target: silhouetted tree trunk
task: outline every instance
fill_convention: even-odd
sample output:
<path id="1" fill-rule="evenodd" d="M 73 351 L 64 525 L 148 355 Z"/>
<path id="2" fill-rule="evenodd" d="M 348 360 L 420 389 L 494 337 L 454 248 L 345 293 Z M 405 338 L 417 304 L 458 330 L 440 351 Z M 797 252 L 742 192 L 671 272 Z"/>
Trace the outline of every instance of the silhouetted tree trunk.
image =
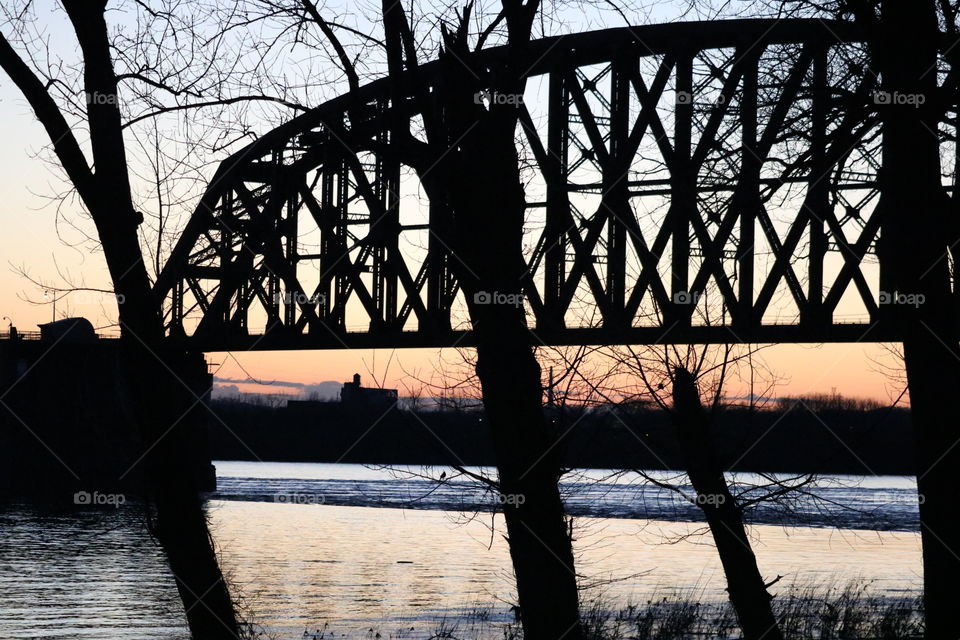
<path id="1" fill-rule="evenodd" d="M 884 0 L 879 23 L 874 26 L 874 56 L 881 74 L 883 91 L 902 96 L 924 96 L 924 103 L 882 105 L 883 160 L 880 177 L 881 193 L 878 212 L 882 217 L 881 262 L 888 270 L 880 275 L 882 290 L 923 295 L 923 303 L 916 306 L 897 305 L 885 311 L 888 318 L 900 323 L 918 455 L 917 469 L 924 565 L 924 603 L 927 639 L 956 637 L 956 604 L 960 599 L 960 529 L 956 526 L 959 514 L 956 472 L 960 465 L 960 416 L 954 398 L 960 386 L 960 357 L 958 353 L 957 316 L 951 297 L 948 263 L 944 239 L 951 237 L 948 233 L 949 200 L 941 184 L 940 147 L 937 131 L 942 114 L 937 92 L 939 28 L 934 0 Z"/>
<path id="2" fill-rule="evenodd" d="M 491 74 L 481 69 L 467 71 L 472 55 L 467 42 L 470 10 L 466 9 L 455 33 L 444 28 L 443 83 L 435 93 L 421 98 L 433 102 L 424 119 L 431 161 L 419 164 L 420 176 L 433 206 L 450 217 L 430 230 L 453 253 L 451 263 L 469 308 L 477 352 L 476 371 L 481 384 L 485 412 L 494 442 L 501 493 L 523 496 L 523 500 L 505 501 L 504 511 L 525 639 L 530 640 L 578 640 L 581 636 L 578 592 L 571 538 L 558 487 L 560 467 L 554 440 L 544 415 L 541 375 L 521 300 L 526 269 L 522 251 L 523 222 L 526 206 L 515 139 L 519 113 L 517 103 L 482 105 L 475 97 L 481 88 L 503 95 L 522 96 L 525 84 L 523 61 L 539 2 L 503 2 L 512 59 Z M 412 36 L 403 13 L 392 0 L 383 1 L 390 73 L 397 80 L 398 102 L 409 88 L 401 86 L 401 73 L 415 65 Z M 495 77 L 494 87 L 480 85 L 480 76 Z M 407 132 L 395 131 L 395 139 L 404 140 Z"/>
<path id="3" fill-rule="evenodd" d="M 715 458 L 714 447 L 709 431 L 709 418 L 702 405 L 695 378 L 685 369 L 678 367 L 675 371 L 673 394 L 674 403 L 672 417 L 686 464 L 686 471 L 697 494 L 698 505 L 704 513 L 719 555 L 727 581 L 729 597 L 746 640 L 782 640 L 783 636 L 772 611 L 771 603 L 772 597 L 767 590 L 746 532 L 741 512 L 725 480 L 722 467 Z"/>
<path id="4" fill-rule="evenodd" d="M 497 304 L 496 299 L 520 301 L 523 270 L 521 235 L 525 201 L 520 179 L 512 130 L 499 129 L 495 116 L 480 123 L 463 141 L 450 173 L 451 197 L 456 228 L 454 248 L 464 265 L 459 269 L 461 285 L 468 300 L 477 348 L 477 374 L 481 383 L 484 407 L 494 441 L 501 493 L 525 496 L 519 504 L 508 500 L 504 509 L 525 637 L 534 640 L 560 640 L 580 637 L 577 588 L 571 542 L 558 489 L 560 464 L 542 407 L 541 370 L 534 353 L 522 306 L 506 303 Z"/>
<path id="5" fill-rule="evenodd" d="M 23 94 L 52 141 L 57 157 L 94 220 L 118 300 L 123 358 L 135 404 L 134 418 L 144 446 L 150 450 L 145 460 L 148 490 L 156 505 L 156 521 L 153 530 L 168 556 L 194 639 L 236 639 L 239 633 L 234 607 L 215 556 L 189 456 L 185 450 L 194 399 L 183 382 L 183 359 L 165 350 L 159 304 L 153 296 L 137 234 L 141 218 L 132 203 L 120 112 L 117 103 L 117 81 L 112 62 L 104 0 L 64 0 L 63 5 L 73 25 L 82 52 L 92 164 L 88 162 L 75 136 L 46 87 L 1 35 L 0 40 L 0 65 Z"/>
<path id="6" fill-rule="evenodd" d="M 889 98 L 878 105 L 882 124 L 882 160 L 879 174 L 880 198 L 875 215 L 881 216 L 882 229 L 877 251 L 881 259 L 880 290 L 922 300 L 919 306 L 889 304 L 879 309 L 883 321 L 896 323 L 903 338 L 903 352 L 917 447 L 916 461 L 924 568 L 924 604 L 927 639 L 938 639 L 956 636 L 955 607 L 960 597 L 960 530 L 956 526 L 958 515 L 956 469 L 960 467 L 960 415 L 953 397 L 960 386 L 960 350 L 958 346 L 958 312 L 951 295 L 949 257 L 957 258 L 957 222 L 941 180 L 939 124 L 945 117 L 945 105 L 956 99 L 938 93 L 938 49 L 956 66 L 956 47 L 941 37 L 939 17 L 943 17 L 949 32 L 956 33 L 955 2 L 928 0 L 846 0 L 833 7 L 839 14 L 850 13 L 865 31 L 875 72 L 879 72 L 882 90 Z"/>

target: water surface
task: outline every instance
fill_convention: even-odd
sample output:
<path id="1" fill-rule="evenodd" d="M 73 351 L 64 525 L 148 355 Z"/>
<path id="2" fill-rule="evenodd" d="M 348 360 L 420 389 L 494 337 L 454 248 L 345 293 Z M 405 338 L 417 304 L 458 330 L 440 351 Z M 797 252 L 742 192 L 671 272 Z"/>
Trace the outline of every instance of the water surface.
<path id="1" fill-rule="evenodd" d="M 274 637 L 301 640 L 305 629 L 326 628 L 348 638 L 366 638 L 371 628 L 386 637 L 427 638 L 442 625 L 460 624 L 487 631 L 488 639 L 500 636 L 497 626 L 513 618 L 508 608 L 515 599 L 502 520 L 488 491 L 459 480 L 444 485 L 359 465 L 217 462 L 220 490 L 210 502 L 211 521 L 225 571 L 242 597 L 247 614 Z M 0 511 L 0 590 L 0 638 L 60 638 L 178 640 L 186 638 L 181 606 L 161 553 L 147 535 L 137 507 L 55 512 L 29 505 L 14 505 Z M 577 473 L 563 488 L 570 511 L 579 513 L 576 545 L 586 598 L 600 597 L 610 606 L 638 603 L 676 591 L 705 601 L 724 599 L 722 572 L 708 537 L 686 537 L 702 529 L 695 507 L 662 490 L 639 484 L 637 476 L 610 477 L 609 471 L 594 470 Z M 755 549 L 765 576 L 785 575 L 780 584 L 843 584 L 857 576 L 872 582 L 872 590 L 893 596 L 917 592 L 921 584 L 919 539 L 915 530 L 916 504 L 912 478 L 829 478 L 819 493 L 829 499 L 799 501 L 788 509 L 761 509 L 752 514 Z M 791 517 L 805 526 L 787 525 Z"/>

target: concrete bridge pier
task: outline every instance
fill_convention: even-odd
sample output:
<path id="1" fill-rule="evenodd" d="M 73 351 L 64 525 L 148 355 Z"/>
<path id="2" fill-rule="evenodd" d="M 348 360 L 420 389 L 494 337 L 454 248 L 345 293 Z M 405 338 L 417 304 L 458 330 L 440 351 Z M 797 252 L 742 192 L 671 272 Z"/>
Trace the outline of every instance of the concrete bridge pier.
<path id="1" fill-rule="evenodd" d="M 121 365 L 119 340 L 99 338 L 85 319 L 67 319 L 40 327 L 43 331 L 27 333 L 15 331 L 0 335 L 0 499 L 41 496 L 55 502 L 94 504 L 108 495 L 136 495 L 142 486 L 144 454 L 151 443 L 140 443 L 136 430 L 128 421 L 131 397 Z M 210 462 L 206 421 L 199 419 L 188 454 L 200 485 L 205 490 L 215 490 L 215 474 Z M 203 354 L 192 355 L 188 378 L 184 380 L 198 396 L 208 401 L 212 382 Z M 198 405 L 201 417 L 206 410 Z"/>

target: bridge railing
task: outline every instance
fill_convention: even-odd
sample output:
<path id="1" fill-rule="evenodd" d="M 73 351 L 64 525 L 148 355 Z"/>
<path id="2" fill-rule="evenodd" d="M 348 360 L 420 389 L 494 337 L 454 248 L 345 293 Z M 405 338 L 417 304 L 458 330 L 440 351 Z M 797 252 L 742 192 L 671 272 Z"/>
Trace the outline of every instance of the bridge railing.
<path id="1" fill-rule="evenodd" d="M 0 340 L 27 340 L 32 341 L 41 339 L 41 331 L 33 331 L 7 330 L 5 331 L 0 331 Z"/>

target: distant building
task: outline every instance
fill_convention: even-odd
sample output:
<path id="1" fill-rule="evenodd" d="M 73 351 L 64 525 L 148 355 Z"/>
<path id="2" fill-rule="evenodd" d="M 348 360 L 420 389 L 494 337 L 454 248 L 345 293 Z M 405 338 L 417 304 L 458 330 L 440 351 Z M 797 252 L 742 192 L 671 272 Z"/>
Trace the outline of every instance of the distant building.
<path id="1" fill-rule="evenodd" d="M 299 400 L 291 399 L 287 401 L 286 407 L 300 411 L 308 411 L 313 409 L 326 410 L 336 407 L 351 409 L 383 409 L 398 402 L 398 391 L 394 389 L 370 388 L 362 386 L 360 374 L 354 374 L 353 380 L 342 384 L 339 403 L 325 400 Z"/>
<path id="2" fill-rule="evenodd" d="M 92 324 L 86 318 L 76 317 L 74 318 L 67 318 L 44 324 L 40 324 L 41 340 L 47 342 L 61 342 L 66 344 L 93 343 L 97 342 L 98 337 Z"/>
<path id="3" fill-rule="evenodd" d="M 362 406 L 366 407 L 396 404 L 398 397 L 397 389 L 368 388 L 361 386 L 361 377 L 359 373 L 354 374 L 352 382 L 344 382 L 341 391 L 340 399 L 341 403 L 358 407 Z"/>

